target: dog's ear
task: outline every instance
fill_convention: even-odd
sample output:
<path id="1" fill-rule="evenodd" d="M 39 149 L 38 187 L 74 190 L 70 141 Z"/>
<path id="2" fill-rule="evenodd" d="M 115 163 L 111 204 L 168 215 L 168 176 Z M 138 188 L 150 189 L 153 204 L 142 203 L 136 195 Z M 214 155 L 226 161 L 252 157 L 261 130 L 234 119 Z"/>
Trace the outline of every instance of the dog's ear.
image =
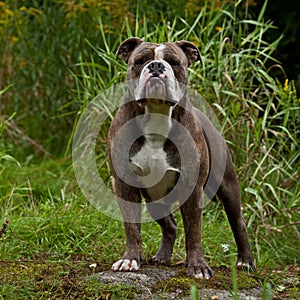
<path id="1" fill-rule="evenodd" d="M 118 49 L 116 53 L 116 55 L 117 59 L 120 55 L 126 63 L 128 63 L 129 58 L 133 51 L 139 44 L 143 42 L 143 40 L 139 38 L 135 37 L 131 37 L 133 38 L 129 38 L 122 42 Z"/>
<path id="2" fill-rule="evenodd" d="M 176 44 L 182 49 L 186 56 L 188 60 L 188 65 L 190 66 L 193 62 L 200 61 L 201 63 L 201 58 L 199 50 L 193 43 L 187 41 L 181 40 L 183 41 L 177 41 Z"/>

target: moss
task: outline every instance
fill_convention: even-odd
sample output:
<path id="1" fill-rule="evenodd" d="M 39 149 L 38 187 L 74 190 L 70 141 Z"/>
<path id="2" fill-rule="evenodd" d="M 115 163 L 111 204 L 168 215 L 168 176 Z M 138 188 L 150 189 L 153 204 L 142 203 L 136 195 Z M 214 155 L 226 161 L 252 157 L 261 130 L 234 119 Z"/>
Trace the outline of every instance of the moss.
<path id="1" fill-rule="evenodd" d="M 182 277 L 174 277 L 163 281 L 160 283 L 161 287 L 165 290 L 171 291 L 175 290 L 179 288 L 184 291 L 188 291 L 190 290 L 190 286 L 196 283 L 196 281 L 194 278 Z"/>
<path id="2" fill-rule="evenodd" d="M 174 277 L 164 280 L 160 281 L 153 289 L 154 292 L 176 292 L 179 288 L 182 292 L 181 296 L 182 295 L 186 296 L 190 295 L 190 289 L 192 285 L 196 286 L 199 289 L 208 289 L 233 290 L 232 277 L 230 269 L 222 267 L 218 269 L 214 268 L 215 274 L 210 280 L 202 280 L 189 277 L 186 276 L 186 271 L 184 268 L 178 272 L 176 277 Z M 261 286 L 261 283 L 256 279 L 254 275 L 249 273 L 243 272 L 238 272 L 237 279 L 238 290 L 249 289 L 254 287 Z"/>
<path id="3" fill-rule="evenodd" d="M 6 299 L 29 299 L 33 296 L 38 299 L 43 299 L 47 298 L 56 299 L 92 299 L 96 298 L 101 299 L 134 299 L 138 293 L 142 293 L 134 287 L 121 284 L 116 285 L 108 284 L 101 284 L 99 281 L 91 279 L 91 274 L 102 271 L 98 267 L 94 270 L 89 269 L 89 264 L 73 260 L 75 261 L 53 262 L 38 261 L 26 262 L 0 262 L 0 295 Z M 250 290 L 255 287 L 265 287 L 268 282 L 271 290 L 277 297 L 296 298 L 299 296 L 300 287 L 298 278 L 300 269 L 296 266 L 290 266 L 280 270 L 264 270 L 259 273 L 249 273 L 241 271 L 237 272 L 237 285 L 239 290 Z M 191 286 L 196 286 L 198 290 L 205 289 L 225 290 L 232 291 L 233 289 L 231 269 L 223 267 L 214 268 L 215 276 L 208 280 L 199 280 L 186 276 L 186 268 L 176 267 L 175 272 L 176 276 L 160 281 L 148 290 L 155 297 L 165 293 L 168 294 L 174 292 L 176 295 L 180 289 L 180 296 L 189 296 Z M 163 268 L 174 272 L 174 267 L 163 267 Z"/>
<path id="4" fill-rule="evenodd" d="M 249 274 L 246 272 L 240 272 L 238 273 L 237 282 L 239 289 L 247 289 L 259 286 L 261 285 L 260 281 L 258 281 L 254 275 L 250 273 Z"/>
<path id="5" fill-rule="evenodd" d="M 100 299 L 112 299 L 110 300 L 119 299 L 134 299 L 135 295 L 136 295 L 136 291 L 135 287 L 131 286 L 121 285 L 97 285 L 97 289 L 101 291 L 99 297 L 100 295 Z"/>
<path id="6" fill-rule="evenodd" d="M 30 262 L 10 262 L 0 263 L 0 294 L 7 299 L 30 299 L 34 294 L 36 298 L 66 299 L 75 299 L 79 297 L 82 299 L 89 299 L 93 298 L 102 299 L 133 299 L 135 294 L 135 287 L 131 286 L 102 284 L 94 280 L 85 280 L 86 276 L 90 275 L 92 271 L 88 268 L 86 264 L 79 262 L 68 263 L 64 262 Z"/>

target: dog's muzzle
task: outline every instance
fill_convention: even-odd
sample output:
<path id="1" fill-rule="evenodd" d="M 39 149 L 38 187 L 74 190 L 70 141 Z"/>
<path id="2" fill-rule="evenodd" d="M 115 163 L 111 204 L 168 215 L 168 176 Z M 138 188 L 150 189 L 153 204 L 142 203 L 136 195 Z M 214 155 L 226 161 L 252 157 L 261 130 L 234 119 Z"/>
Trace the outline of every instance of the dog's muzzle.
<path id="1" fill-rule="evenodd" d="M 175 106 L 179 101 L 182 94 L 179 89 L 179 84 L 176 80 L 172 68 L 166 61 L 162 60 L 156 60 L 150 62 L 145 66 L 141 72 L 140 77 L 137 84 L 135 94 L 137 103 L 142 107 L 147 106 L 150 102 L 153 104 L 165 104 L 171 106 Z"/>

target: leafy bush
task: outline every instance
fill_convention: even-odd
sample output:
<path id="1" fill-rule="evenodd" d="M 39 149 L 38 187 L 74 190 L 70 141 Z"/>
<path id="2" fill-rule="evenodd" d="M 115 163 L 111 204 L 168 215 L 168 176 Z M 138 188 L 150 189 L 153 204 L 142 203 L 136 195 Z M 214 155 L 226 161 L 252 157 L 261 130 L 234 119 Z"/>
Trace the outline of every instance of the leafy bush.
<path id="1" fill-rule="evenodd" d="M 103 49 L 112 48 L 120 41 L 120 36 L 125 39 L 130 28 L 134 28 L 135 24 L 146 27 L 151 31 L 154 39 L 155 32 L 163 21 L 163 16 L 172 22 L 174 15 L 188 18 L 194 14 L 195 10 L 189 11 L 191 5 L 195 6 L 196 1 L 179 1 L 172 3 L 165 1 L 122 1 L 67 0 L 23 1 L 8 0 L 0 2 L 0 81 L 3 87 L 12 84 L 11 90 L 2 97 L 4 105 L 0 105 L 0 114 L 8 116 L 16 112 L 15 125 L 36 143 L 30 143 L 19 135 L 17 149 L 19 157 L 23 159 L 35 152 L 35 157 L 42 157 L 48 152 L 57 155 L 64 155 L 68 138 L 78 109 L 77 102 L 73 101 L 75 84 L 74 79 L 71 74 L 80 72 L 76 65 L 80 59 L 87 61 L 91 59 L 91 49 L 88 45 L 87 41 L 95 47 Z M 100 67 L 97 71 L 102 79 L 106 81 L 106 73 Z M 102 65 L 103 61 L 98 57 L 94 57 L 96 63 Z M 121 31 L 125 20 L 128 28 Z M 216 8 L 220 9 L 220 1 L 217 1 Z M 106 36 L 104 40 L 101 32 L 105 32 Z M 198 10 L 203 5 L 203 1 L 198 6 Z M 39 151 L 42 147 L 46 151 Z M 212 0 L 207 3 L 215 3 Z"/>

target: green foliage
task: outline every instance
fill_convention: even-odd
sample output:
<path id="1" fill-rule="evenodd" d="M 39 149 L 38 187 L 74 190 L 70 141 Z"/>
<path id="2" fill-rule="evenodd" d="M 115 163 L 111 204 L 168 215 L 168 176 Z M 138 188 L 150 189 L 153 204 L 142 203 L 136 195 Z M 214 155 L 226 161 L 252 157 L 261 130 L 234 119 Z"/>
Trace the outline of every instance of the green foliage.
<path id="1" fill-rule="evenodd" d="M 197 287 L 194 285 L 192 285 L 191 288 L 191 299 L 194 300 L 199 300 L 199 297 Z"/>
<path id="2" fill-rule="evenodd" d="M 21 167 L 20 163 L 13 157 L 11 155 L 7 154 L 6 145 L 5 141 L 2 138 L 3 133 L 7 123 L 13 118 L 13 114 L 8 120 L 2 119 L 0 115 L 0 176 L 3 171 L 4 171 L 5 167 L 5 162 L 12 162 L 16 164 L 20 167 Z M 4 93 L 5 90 L 1 91 L 0 92 L 0 96 L 3 92 Z"/>
<path id="3" fill-rule="evenodd" d="M 189 5 L 197 6 L 199 10 L 205 4 L 192 1 L 179 1 L 172 3 L 165 1 L 123 1 L 68 0 L 24 1 L 6 0 L 0 2 L 0 80 L 2 87 L 13 84 L 11 90 L 1 97 L 1 102 L 6 104 L 0 106 L 0 115 L 8 116 L 15 112 L 17 113 L 15 120 L 17 127 L 36 143 L 29 142 L 18 133 L 17 140 L 13 139 L 13 144 L 17 142 L 19 148 L 23 149 L 16 154 L 24 159 L 33 152 L 39 157 L 49 152 L 55 155 L 62 155 L 65 151 L 67 142 L 78 108 L 77 101 L 73 101 L 75 96 L 73 90 L 77 87 L 72 73 L 79 75 L 81 71 L 76 64 L 81 60 L 85 62 L 91 59 L 91 49 L 89 43 L 98 49 L 114 50 L 119 42 L 130 34 L 139 35 L 135 28 L 142 27 L 153 35 L 161 35 L 161 24 L 167 20 L 172 23 L 176 15 L 182 18 L 193 18 L 195 11 L 190 9 Z M 95 63 L 100 66 L 106 63 L 100 56 L 92 55 Z M 101 66 L 97 71 L 99 79 L 107 80 L 105 70 L 100 71 Z M 219 9 L 221 4 L 218 0 L 215 7 Z M 126 21 L 126 28 L 122 27 Z M 212 6 L 214 2 L 209 0 Z"/>

